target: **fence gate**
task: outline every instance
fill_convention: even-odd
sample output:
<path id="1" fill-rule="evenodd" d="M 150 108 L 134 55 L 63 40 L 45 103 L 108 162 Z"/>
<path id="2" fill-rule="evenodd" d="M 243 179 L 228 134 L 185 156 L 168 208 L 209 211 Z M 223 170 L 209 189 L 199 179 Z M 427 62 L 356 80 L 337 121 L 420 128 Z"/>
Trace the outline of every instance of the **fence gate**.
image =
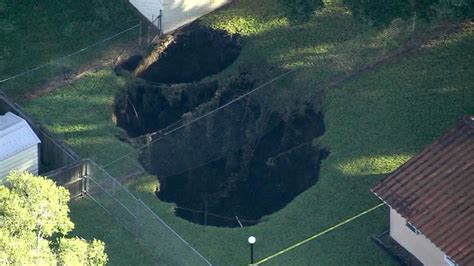
<path id="1" fill-rule="evenodd" d="M 87 192 L 88 188 L 88 184 L 89 164 L 87 161 L 78 161 L 72 164 L 55 170 L 41 175 L 43 175 L 55 181 L 59 185 L 65 187 L 70 193 L 70 198 L 76 198 L 83 195 Z"/>

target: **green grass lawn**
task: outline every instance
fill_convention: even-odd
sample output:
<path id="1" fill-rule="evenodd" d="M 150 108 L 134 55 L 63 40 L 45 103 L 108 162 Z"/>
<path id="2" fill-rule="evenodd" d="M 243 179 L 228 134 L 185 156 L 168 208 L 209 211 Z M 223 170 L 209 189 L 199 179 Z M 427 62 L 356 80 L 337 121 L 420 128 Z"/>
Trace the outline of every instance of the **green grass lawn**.
<path id="1" fill-rule="evenodd" d="M 123 78 L 117 77 L 111 69 L 104 69 L 95 72 L 89 73 L 77 81 L 45 96 L 34 100 L 25 106 L 25 110 L 62 139 L 83 158 L 89 158 L 100 164 L 108 163 L 117 157 L 134 150 L 129 144 L 119 141 L 117 137 L 125 134 L 123 130 L 115 126 L 112 122 L 114 95 L 124 90 L 125 82 Z M 119 164 L 131 169 L 135 165 L 140 169 L 139 165 L 136 161 L 136 153 L 126 159 Z M 113 174 L 119 174 L 121 169 L 117 169 Z"/>
<path id="2" fill-rule="evenodd" d="M 391 171 L 400 165 L 457 123 L 463 116 L 474 114 L 474 85 L 473 55 L 465 52 L 474 50 L 474 33 L 472 29 L 439 43 L 434 47 L 427 47 L 413 55 L 405 56 L 338 88 L 327 91 L 324 100 L 324 111 L 327 130 L 322 140 L 331 149 L 331 155 L 323 162 L 320 181 L 308 191 L 307 201 L 321 199 L 326 207 L 332 207 L 335 212 L 345 209 L 348 213 L 359 207 L 375 205 L 375 197 L 369 192 L 369 188 Z M 371 228 L 383 224 L 387 217 L 388 212 L 379 210 L 337 232 L 305 247 L 298 251 L 275 260 L 275 264 L 282 264 L 308 261 L 305 255 L 316 261 L 328 262 L 322 264 L 349 263 L 352 258 L 356 264 L 372 264 L 370 250 L 355 252 L 355 249 L 365 249 L 369 247 L 362 242 L 372 233 Z M 339 251 L 330 256 L 324 255 L 330 253 L 325 244 Z M 306 206 L 314 211 L 326 209 L 322 206 Z M 360 242 L 352 242 L 354 234 L 360 234 Z M 342 259 L 336 254 L 343 254 Z M 291 209 L 293 203 L 286 208 Z"/>
<path id="3" fill-rule="evenodd" d="M 153 265 L 154 263 L 152 254 L 148 250 L 141 247 L 131 232 L 125 230 L 113 217 L 109 216 L 106 212 L 90 199 L 86 198 L 70 202 L 71 218 L 75 225 L 74 230 L 69 234 L 81 237 L 88 240 L 99 239 L 106 243 L 106 252 L 108 255 L 110 265 Z"/>
<path id="4" fill-rule="evenodd" d="M 138 23 L 138 19 L 133 8 L 126 0 L 106 1 L 85 0 L 81 1 L 68 0 L 56 1 L 41 0 L 35 1 L 0 0 L 0 7 L 0 45 L 1 50 L 0 57 L 0 79 L 19 73 L 81 49 L 126 28 Z"/>
<path id="5" fill-rule="evenodd" d="M 0 81 L 21 74 L 19 77 L 0 83 L 0 88 L 16 101 L 21 103 L 25 102 L 25 97 L 36 91 L 48 90 L 66 80 L 70 79 L 88 69 L 97 67 L 108 61 L 114 60 L 126 49 L 137 48 L 139 33 L 139 18 L 131 5 L 126 0 L 114 1 L 95 1 L 91 0 L 79 1 L 27 1 L 17 2 L 10 0 L 1 0 L 0 5 Z M 134 26 L 135 27 L 106 41 L 101 41 L 107 38 Z M 29 72 L 32 68 L 36 71 Z"/>
<path id="6" fill-rule="evenodd" d="M 152 177 L 144 177 L 129 182 L 129 187 L 177 231 L 216 265 L 242 265 L 248 263 L 248 250 L 247 237 L 252 234 L 257 237 L 256 254 L 257 259 L 266 257 L 377 204 L 379 200 L 368 190 L 371 186 L 453 125 L 463 116 L 474 113 L 473 69 L 474 55 L 465 52 L 474 49 L 474 32 L 469 30 L 406 55 L 337 87 L 325 88 L 328 81 L 341 74 L 350 72 L 398 47 L 406 41 L 404 33 L 392 36 L 385 29 L 368 27 L 353 20 L 347 10 L 333 7 L 319 13 L 306 23 L 294 24 L 283 14 L 275 0 L 252 1 L 241 0 L 203 20 L 204 24 L 244 35 L 245 44 L 240 57 L 230 68 L 215 78 L 222 78 L 243 66 L 251 66 L 252 70 L 262 69 L 257 75 L 262 79 L 287 69 L 298 70 L 272 87 L 272 105 L 280 108 L 308 99 L 318 91 L 324 93 L 321 108 L 325 115 L 326 132 L 320 141 L 330 149 L 330 156 L 323 162 L 319 181 L 281 210 L 264 218 L 258 225 L 244 228 L 223 228 L 199 226 L 175 217 L 172 204 L 160 202 L 153 194 L 158 182 Z M 25 104 L 26 110 L 62 139 L 83 157 L 90 157 L 102 165 L 133 149 L 114 136 L 124 132 L 114 127 L 111 118 L 111 106 L 115 94 L 123 89 L 124 80 L 116 77 L 109 68 L 88 74 L 84 78 Z M 277 265 L 306 265 L 312 263 L 331 265 L 390 265 L 396 263 L 370 240 L 370 236 L 388 228 L 388 211 L 382 208 L 267 263 Z M 117 224 L 89 202 L 80 202 L 71 204 L 78 234 L 103 239 L 106 243 L 112 264 L 149 264 L 146 254 L 123 230 L 110 237 L 107 230 L 115 230 Z M 139 168 L 134 155 L 110 168 L 116 174 Z M 121 243 L 128 243 L 132 254 L 124 253 L 118 248 Z"/>

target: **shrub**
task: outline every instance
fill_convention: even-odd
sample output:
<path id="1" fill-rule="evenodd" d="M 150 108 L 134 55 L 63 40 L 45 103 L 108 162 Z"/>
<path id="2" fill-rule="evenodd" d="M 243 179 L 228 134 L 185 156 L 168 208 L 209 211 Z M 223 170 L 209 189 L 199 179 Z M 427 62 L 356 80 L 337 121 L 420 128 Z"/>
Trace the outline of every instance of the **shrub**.
<path id="1" fill-rule="evenodd" d="M 375 25 L 385 25 L 391 22 L 393 19 L 401 17 L 403 18 L 408 16 L 411 14 L 412 10 L 409 0 L 345 0 L 345 4 L 350 8 L 354 16 L 358 19 L 369 23 Z"/>
<path id="2" fill-rule="evenodd" d="M 280 0 L 280 1 L 284 9 L 284 12 L 292 22 L 299 22 L 308 20 L 314 13 L 316 9 L 323 7 L 323 0 Z"/>

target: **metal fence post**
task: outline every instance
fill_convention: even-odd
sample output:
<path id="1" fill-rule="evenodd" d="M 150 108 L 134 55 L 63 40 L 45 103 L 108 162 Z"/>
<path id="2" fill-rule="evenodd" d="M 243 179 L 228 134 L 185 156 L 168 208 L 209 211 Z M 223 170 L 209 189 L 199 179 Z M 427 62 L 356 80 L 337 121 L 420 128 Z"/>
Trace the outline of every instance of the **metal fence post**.
<path id="1" fill-rule="evenodd" d="M 89 175 L 87 175 L 85 179 L 86 183 L 85 181 L 85 190 L 87 194 L 89 191 L 89 187 L 90 187 L 89 183 L 90 185 L 89 179 Z"/>
<path id="2" fill-rule="evenodd" d="M 139 202 L 138 200 L 136 201 L 137 205 L 136 203 L 135 216 L 135 235 L 138 239 L 140 232 L 139 215 L 138 216 L 139 208 Z"/>
<path id="3" fill-rule="evenodd" d="M 140 19 L 139 28 L 139 36 L 138 45 L 141 46 L 142 42 L 142 22 Z"/>
<path id="4" fill-rule="evenodd" d="M 86 194 L 85 187 L 85 180 L 86 176 L 83 176 L 81 184 L 82 197 L 83 196 Z"/>
<path id="5" fill-rule="evenodd" d="M 204 226 L 207 226 L 208 210 L 208 207 L 207 196 L 204 203 L 205 204 L 204 217 Z"/>
<path id="6" fill-rule="evenodd" d="M 160 37 L 163 33 L 162 22 L 162 11 L 164 10 L 160 10 L 159 17 L 159 23 L 158 21 L 159 25 L 159 31 Z"/>
<path id="7" fill-rule="evenodd" d="M 147 45 L 151 44 L 150 43 L 150 27 L 151 26 L 147 27 Z M 151 25 L 152 24 L 153 26 L 154 17 L 153 13 L 152 15 Z"/>
<path id="8" fill-rule="evenodd" d="M 81 184 L 82 188 L 82 194 L 85 195 L 88 191 L 87 181 L 89 172 L 89 165 L 87 161 L 86 161 L 83 166 L 83 175 Z"/>

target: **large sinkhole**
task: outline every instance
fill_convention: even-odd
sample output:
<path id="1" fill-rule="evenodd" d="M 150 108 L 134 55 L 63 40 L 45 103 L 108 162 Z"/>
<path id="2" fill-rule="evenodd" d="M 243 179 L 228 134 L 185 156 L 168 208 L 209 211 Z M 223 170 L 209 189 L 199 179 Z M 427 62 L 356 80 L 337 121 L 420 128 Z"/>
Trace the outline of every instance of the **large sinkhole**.
<path id="1" fill-rule="evenodd" d="M 299 194 L 316 183 L 318 179 L 320 162 L 328 152 L 319 146 L 315 139 L 323 133 L 324 128 L 321 115 L 308 106 L 302 110 L 293 112 L 286 119 L 279 113 L 270 113 L 268 124 L 262 125 L 248 120 L 249 125 L 235 124 L 231 125 L 222 118 L 207 125 L 199 125 L 187 133 L 183 132 L 172 137 L 142 155 L 141 160 L 148 171 L 158 176 L 160 187 L 156 194 L 161 200 L 177 203 L 176 215 L 195 223 L 220 226 L 239 226 L 239 221 L 245 225 L 256 224 L 261 217 L 279 210 Z M 184 147 L 178 149 L 177 153 L 170 154 L 169 150 L 180 141 Z M 266 128 L 262 133 L 244 132 L 260 127 Z M 181 163 L 168 164 L 171 159 Z M 166 154 L 161 154 L 167 146 L 169 148 Z M 171 171 L 160 169 L 169 166 Z M 209 130 L 214 131 L 203 137 Z"/>
<path id="2" fill-rule="evenodd" d="M 176 203 L 176 215 L 192 222 L 200 224 L 231 227 L 256 224 L 261 218 L 282 208 L 298 195 L 316 183 L 318 179 L 320 162 L 328 153 L 317 141 L 324 131 L 323 116 L 312 104 L 303 104 L 292 109 L 273 111 L 269 108 L 260 104 L 262 98 L 256 97 L 245 101 L 240 101 L 229 106 L 212 115 L 165 135 L 161 132 L 155 135 L 160 139 L 143 149 L 139 159 L 144 168 L 150 173 L 157 176 L 160 184 L 156 194 L 160 200 Z M 238 96 L 231 91 L 245 91 L 253 84 L 243 74 L 235 78 L 241 80 L 228 83 L 224 88 L 213 82 L 178 86 L 175 91 L 171 85 L 152 90 L 146 86 L 137 86 L 133 93 L 128 94 L 128 102 L 136 103 L 134 111 L 128 110 L 136 119 L 132 120 L 139 129 L 148 133 L 179 121 L 178 125 L 183 125 Z M 132 123 L 125 127 L 129 132 L 136 132 Z M 234 86 L 242 86 L 242 90 L 235 90 Z M 172 130 L 175 126 L 164 130 Z"/>
<path id="3" fill-rule="evenodd" d="M 150 82 L 170 84 L 179 83 L 187 83 L 202 80 L 204 77 L 218 73 L 234 62 L 240 53 L 241 47 L 240 42 L 242 41 L 238 35 L 229 35 L 225 31 L 215 30 L 202 26 L 198 23 L 193 23 L 171 36 L 173 40 L 169 42 L 163 50 L 158 49 L 160 54 L 157 60 L 147 67 L 148 68 L 137 75 Z"/>
<path id="4" fill-rule="evenodd" d="M 317 182 L 321 161 L 329 152 L 318 144 L 318 139 L 324 132 L 323 115 L 313 103 L 301 103 L 282 108 L 268 99 L 278 96 L 273 93 L 256 93 L 200 119 L 204 114 L 223 106 L 231 100 L 254 88 L 258 84 L 251 71 L 241 68 L 238 73 L 224 80 L 202 79 L 222 70 L 236 59 L 240 50 L 238 37 L 225 35 L 221 32 L 210 30 L 192 23 L 189 29 L 177 36 L 173 43 L 168 45 L 157 61 L 149 65 L 134 81 L 130 82 L 127 91 L 116 97 L 115 112 L 117 124 L 126 130 L 130 137 L 139 137 L 148 133 L 159 139 L 142 150 L 139 161 L 148 172 L 157 176 L 160 185 L 156 192 L 158 199 L 176 204 L 175 215 L 192 222 L 207 225 L 234 227 L 256 224 L 265 216 L 282 208 L 297 196 Z M 122 65 L 122 69 L 133 72 L 144 58 L 133 57 Z"/>

